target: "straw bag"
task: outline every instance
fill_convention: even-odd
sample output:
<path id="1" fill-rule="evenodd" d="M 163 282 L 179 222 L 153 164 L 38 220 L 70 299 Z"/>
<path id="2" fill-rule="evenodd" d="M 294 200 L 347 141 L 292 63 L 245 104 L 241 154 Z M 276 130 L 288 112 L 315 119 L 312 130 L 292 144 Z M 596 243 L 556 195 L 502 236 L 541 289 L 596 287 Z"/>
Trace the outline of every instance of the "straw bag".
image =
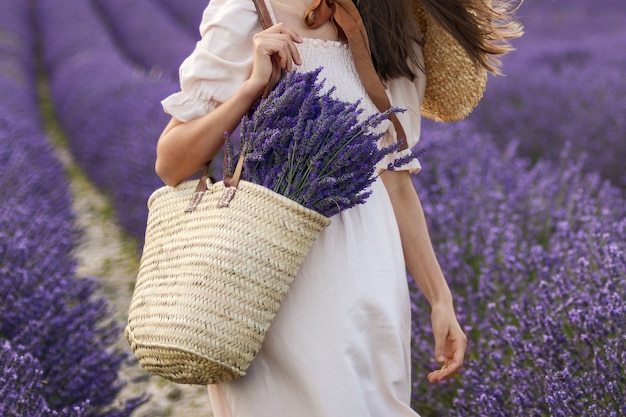
<path id="1" fill-rule="evenodd" d="M 177 383 L 206 385 L 224 382 L 243 376 L 261 347 L 266 333 L 289 287 L 316 237 L 331 222 L 328 218 L 264 187 L 240 179 L 243 163 L 242 156 L 232 177 L 213 184 L 208 177 L 209 163 L 205 168 L 199 181 L 187 181 L 175 187 L 163 187 L 154 192 L 148 200 L 149 211 L 143 251 L 138 275 L 130 306 L 125 335 L 140 365 L 149 372 Z M 267 96 L 281 76 L 280 63 L 272 56 L 274 66 L 271 80 L 263 95 Z M 254 0 L 264 25 L 271 24 L 269 14 L 262 0 Z"/>
<path id="2" fill-rule="evenodd" d="M 294 278 L 310 247 L 323 228 L 329 224 L 329 219 L 261 186 L 241 180 L 236 187 L 226 187 L 223 181 L 212 184 L 206 170 L 200 181 L 188 181 L 176 187 L 163 187 L 154 192 L 148 200 L 149 213 L 144 247 L 125 334 L 141 366 L 151 373 L 178 383 L 204 385 L 228 381 L 242 376 L 261 347 L 265 335 L 286 291 Z"/>

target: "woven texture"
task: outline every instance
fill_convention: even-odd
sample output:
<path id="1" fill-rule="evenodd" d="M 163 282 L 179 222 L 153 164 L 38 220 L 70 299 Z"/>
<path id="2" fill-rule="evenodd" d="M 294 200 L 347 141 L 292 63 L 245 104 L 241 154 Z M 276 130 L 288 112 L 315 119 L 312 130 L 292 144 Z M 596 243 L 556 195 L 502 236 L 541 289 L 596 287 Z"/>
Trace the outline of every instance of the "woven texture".
<path id="1" fill-rule="evenodd" d="M 421 108 L 423 116 L 436 121 L 447 122 L 461 120 L 470 114 L 482 98 L 486 88 L 487 78 L 487 72 L 483 69 L 477 69 L 462 46 L 429 14 L 425 12 L 419 0 L 413 0 L 414 12 L 424 39 L 423 54 L 427 80 L 424 101 Z"/>
<path id="2" fill-rule="evenodd" d="M 228 381 L 243 375 L 260 348 L 267 330 L 310 247 L 323 228 L 329 224 L 329 219 L 263 187 L 242 180 L 229 207 L 217 208 L 225 189 L 223 182 L 210 185 L 194 212 L 184 213 L 198 182 L 190 181 L 173 188 L 164 187 L 154 192 L 148 202 L 149 212 L 144 249 L 125 333 L 139 362 L 147 371 L 178 383 L 206 385 Z"/>

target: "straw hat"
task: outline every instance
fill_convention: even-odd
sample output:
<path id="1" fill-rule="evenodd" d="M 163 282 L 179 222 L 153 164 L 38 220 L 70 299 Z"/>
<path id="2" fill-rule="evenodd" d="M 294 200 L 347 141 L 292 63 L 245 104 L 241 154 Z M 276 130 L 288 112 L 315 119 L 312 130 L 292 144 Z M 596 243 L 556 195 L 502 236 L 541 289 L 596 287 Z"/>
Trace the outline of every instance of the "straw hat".
<path id="1" fill-rule="evenodd" d="M 414 12 L 424 39 L 423 53 L 427 81 L 424 101 L 421 110 L 424 117 L 438 121 L 447 122 L 460 120 L 469 115 L 481 99 L 485 90 L 487 81 L 487 71 L 482 68 L 477 68 L 463 48 L 430 14 L 426 13 L 419 0 L 413 0 Z"/>

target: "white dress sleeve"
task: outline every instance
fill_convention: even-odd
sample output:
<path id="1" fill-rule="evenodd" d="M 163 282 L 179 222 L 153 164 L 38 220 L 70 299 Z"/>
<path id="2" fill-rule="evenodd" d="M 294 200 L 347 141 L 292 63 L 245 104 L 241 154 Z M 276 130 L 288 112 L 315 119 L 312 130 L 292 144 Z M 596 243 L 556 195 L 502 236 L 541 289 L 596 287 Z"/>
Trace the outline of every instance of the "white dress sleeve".
<path id="1" fill-rule="evenodd" d="M 211 0 L 203 15 L 200 27 L 201 38 L 191 55 L 182 62 L 179 72 L 181 91 L 171 95 L 161 102 L 165 111 L 180 121 L 186 122 L 205 115 L 232 96 L 239 87 L 251 74 L 253 59 L 253 35 L 263 30 L 252 0 Z"/>
<path id="2" fill-rule="evenodd" d="M 423 71 L 414 65 L 411 66 L 416 76 L 414 80 L 410 80 L 406 77 L 396 78 L 387 82 L 387 91 L 392 105 L 399 108 L 406 109 L 406 111 L 397 115 L 400 122 L 406 134 L 408 149 L 388 155 L 378 164 L 378 169 L 386 169 L 389 163 L 392 163 L 396 159 L 409 154 L 419 141 L 421 130 L 421 104 L 424 98 L 426 82 L 426 77 Z M 396 134 L 392 124 L 388 131 L 381 141 L 383 146 L 390 145 L 396 142 Z M 408 170 L 413 173 L 418 173 L 421 169 L 421 165 L 418 159 L 414 159 L 409 163 L 395 170 Z M 423 59 L 421 49 L 416 43 L 417 55 L 423 67 Z"/>

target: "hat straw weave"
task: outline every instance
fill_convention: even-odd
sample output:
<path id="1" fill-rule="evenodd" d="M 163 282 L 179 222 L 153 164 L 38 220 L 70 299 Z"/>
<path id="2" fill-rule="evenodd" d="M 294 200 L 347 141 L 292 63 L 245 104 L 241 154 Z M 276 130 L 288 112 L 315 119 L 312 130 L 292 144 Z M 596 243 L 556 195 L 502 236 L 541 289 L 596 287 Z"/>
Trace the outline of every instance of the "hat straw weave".
<path id="1" fill-rule="evenodd" d="M 485 90 L 487 81 L 487 71 L 476 67 L 465 50 L 457 40 L 448 32 L 428 13 L 424 9 L 419 0 L 413 0 L 413 9 L 424 40 L 423 50 L 426 79 L 425 97 L 421 108 L 423 116 L 438 121 L 447 122 L 460 120 L 469 115 L 481 99 Z"/>
<path id="2" fill-rule="evenodd" d="M 323 228 L 329 224 L 329 219 L 261 186 L 241 180 L 234 198 L 228 207 L 217 207 L 225 189 L 223 182 L 210 185 L 196 209 L 190 213 L 185 213 L 197 182 L 189 181 L 176 187 L 163 187 L 153 193 L 148 202 L 149 212 L 145 243 L 125 334 L 141 366 L 151 373 L 179 383 L 204 385 L 228 381 L 244 375 L 249 365 L 260 349 L 265 335 L 282 300 L 312 244 Z"/>

